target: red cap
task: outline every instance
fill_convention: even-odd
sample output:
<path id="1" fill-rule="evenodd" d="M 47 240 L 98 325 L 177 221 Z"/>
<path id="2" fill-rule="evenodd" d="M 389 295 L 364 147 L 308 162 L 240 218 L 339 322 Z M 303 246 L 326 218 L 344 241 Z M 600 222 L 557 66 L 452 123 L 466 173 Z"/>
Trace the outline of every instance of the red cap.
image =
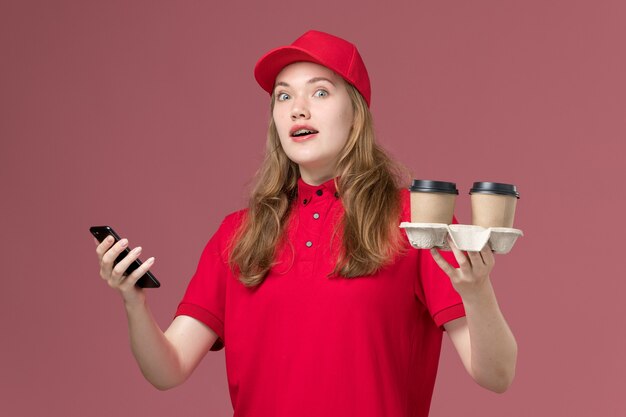
<path id="1" fill-rule="evenodd" d="M 265 91 L 272 94 L 276 77 L 284 67 L 295 62 L 305 61 L 320 64 L 332 70 L 341 76 L 358 90 L 369 106 L 371 98 L 371 88 L 367 70 L 355 45 L 343 39 L 323 32 L 311 30 L 302 35 L 290 45 L 274 49 L 267 53 L 257 62 L 254 72 L 256 80 Z"/>

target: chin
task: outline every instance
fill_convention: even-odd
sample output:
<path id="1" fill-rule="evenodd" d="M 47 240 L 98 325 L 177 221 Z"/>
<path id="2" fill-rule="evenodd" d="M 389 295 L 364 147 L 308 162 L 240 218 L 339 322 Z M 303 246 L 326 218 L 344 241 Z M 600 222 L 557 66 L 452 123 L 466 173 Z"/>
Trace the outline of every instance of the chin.
<path id="1" fill-rule="evenodd" d="M 320 163 L 320 158 L 315 155 L 311 155 L 310 153 L 304 153 L 306 154 L 296 152 L 294 153 L 287 153 L 288 158 L 293 162 L 301 166 L 312 166 L 316 165 Z"/>

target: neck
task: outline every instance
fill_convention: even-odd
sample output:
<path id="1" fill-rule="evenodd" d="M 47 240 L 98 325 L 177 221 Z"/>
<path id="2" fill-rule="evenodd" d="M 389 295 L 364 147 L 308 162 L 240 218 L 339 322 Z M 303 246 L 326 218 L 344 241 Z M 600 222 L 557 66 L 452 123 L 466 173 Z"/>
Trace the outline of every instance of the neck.
<path id="1" fill-rule="evenodd" d="M 315 186 L 320 185 L 335 177 L 334 173 L 330 172 L 312 172 L 301 167 L 300 168 L 300 174 L 303 181 L 307 184 Z"/>

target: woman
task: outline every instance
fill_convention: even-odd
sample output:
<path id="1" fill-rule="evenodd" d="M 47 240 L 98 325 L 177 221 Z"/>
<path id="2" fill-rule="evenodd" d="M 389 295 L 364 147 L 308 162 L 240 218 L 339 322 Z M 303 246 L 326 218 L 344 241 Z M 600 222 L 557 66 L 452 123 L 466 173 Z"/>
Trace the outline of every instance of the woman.
<path id="1" fill-rule="evenodd" d="M 132 350 L 146 378 L 160 390 L 176 386 L 187 378 L 208 350 L 226 349 L 227 374 L 235 416 L 428 416 L 444 329 L 448 333 L 468 372 L 479 384 L 499 393 L 507 389 L 514 375 L 517 345 L 498 307 L 489 276 L 495 262 L 491 250 L 465 254 L 454 248 L 453 255 L 412 249 L 397 227 L 410 216 L 408 190 L 401 188 L 395 165 L 375 143 L 369 107 L 371 92 L 366 68 L 354 44 L 322 32 L 309 31 L 289 46 L 272 50 L 257 63 L 254 74 L 261 87 L 270 93 L 272 110 L 266 154 L 248 209 L 227 216 L 202 253 L 198 267 L 170 327 L 163 333 L 152 318 L 143 293 L 133 283 L 153 265 L 153 257 L 128 277 L 121 274 L 142 251 L 137 247 L 113 269 L 113 261 L 128 244 L 125 239 L 112 246 L 112 238 L 97 246 L 102 278 L 122 293 L 128 317 Z"/>

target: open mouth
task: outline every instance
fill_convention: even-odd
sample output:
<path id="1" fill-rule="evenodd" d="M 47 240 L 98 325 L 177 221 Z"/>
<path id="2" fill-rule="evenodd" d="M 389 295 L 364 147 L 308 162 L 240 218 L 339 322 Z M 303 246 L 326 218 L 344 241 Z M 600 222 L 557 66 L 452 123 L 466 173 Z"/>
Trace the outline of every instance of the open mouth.
<path id="1" fill-rule="evenodd" d="M 291 133 L 291 137 L 301 137 L 309 135 L 318 133 L 318 131 L 309 129 L 299 129 Z"/>

